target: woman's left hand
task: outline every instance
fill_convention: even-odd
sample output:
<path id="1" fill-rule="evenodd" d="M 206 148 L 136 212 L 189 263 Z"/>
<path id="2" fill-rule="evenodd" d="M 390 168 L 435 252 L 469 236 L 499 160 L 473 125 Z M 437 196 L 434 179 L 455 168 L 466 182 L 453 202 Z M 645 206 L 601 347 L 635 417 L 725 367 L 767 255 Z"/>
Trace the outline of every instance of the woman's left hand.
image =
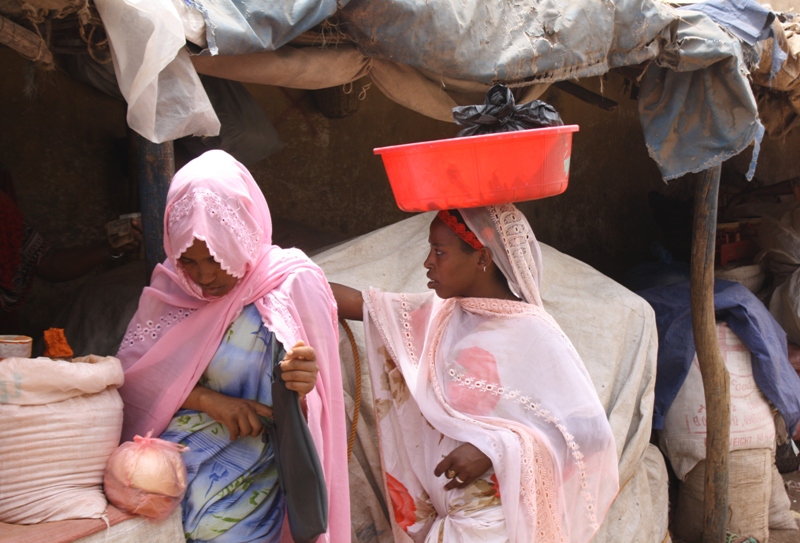
<path id="1" fill-rule="evenodd" d="M 469 443 L 464 443 L 455 449 L 442 460 L 435 468 L 434 475 L 438 477 L 444 474 L 449 481 L 445 486 L 446 490 L 466 487 L 492 467 L 492 461 L 475 446 Z"/>
<path id="2" fill-rule="evenodd" d="M 285 356 L 281 363 L 282 378 L 285 382 L 287 389 L 296 391 L 299 395 L 302 398 L 314 388 L 319 370 L 316 360 L 315 350 L 310 346 L 306 346 L 303 341 L 298 341 L 292 348 L 287 351 Z"/>

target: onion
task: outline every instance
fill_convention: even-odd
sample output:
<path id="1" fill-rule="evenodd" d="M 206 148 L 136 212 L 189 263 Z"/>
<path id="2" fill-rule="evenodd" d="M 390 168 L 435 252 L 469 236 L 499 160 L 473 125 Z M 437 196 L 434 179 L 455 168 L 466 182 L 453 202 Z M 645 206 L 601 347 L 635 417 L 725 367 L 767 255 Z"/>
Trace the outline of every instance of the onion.
<path id="1" fill-rule="evenodd" d="M 182 500 L 186 490 L 187 478 L 186 468 L 180 453 L 187 448 L 178 444 L 155 438 L 149 432 L 145 437 L 135 436 L 134 441 L 123 443 L 114 451 L 109 459 L 104 478 L 104 489 L 110 502 L 121 509 L 150 518 L 166 518 Z"/>

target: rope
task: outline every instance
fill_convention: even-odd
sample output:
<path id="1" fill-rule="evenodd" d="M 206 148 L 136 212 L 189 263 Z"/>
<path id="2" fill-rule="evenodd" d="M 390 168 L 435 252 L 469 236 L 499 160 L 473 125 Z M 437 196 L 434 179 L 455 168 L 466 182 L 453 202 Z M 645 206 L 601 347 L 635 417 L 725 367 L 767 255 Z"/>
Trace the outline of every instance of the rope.
<path id="1" fill-rule="evenodd" d="M 102 20 L 93 4 L 88 0 L 61 0 L 59 9 L 47 9 L 39 7 L 27 0 L 20 0 L 20 6 L 26 18 L 31 24 L 43 43 L 44 53 L 51 56 L 50 49 L 52 41 L 50 25 L 53 20 L 60 19 L 65 19 L 75 16 L 78 22 L 78 28 L 81 39 L 87 44 L 87 51 L 91 58 L 100 64 L 106 64 L 112 61 L 109 49 L 107 35 L 95 41 L 95 30 L 99 28 L 104 31 Z M 41 54 L 33 61 L 40 63 L 47 69 L 52 69 L 52 60 L 42 59 Z M 44 36 L 40 27 L 44 25 L 45 31 Z"/>
<path id="2" fill-rule="evenodd" d="M 347 446 L 347 459 L 349 463 L 356 436 L 357 425 L 359 416 L 361 401 L 361 370 L 360 359 L 354 336 L 348 324 L 343 318 L 339 320 L 344 329 L 349 339 L 354 358 L 356 379 L 355 402 L 352 423 Z"/>

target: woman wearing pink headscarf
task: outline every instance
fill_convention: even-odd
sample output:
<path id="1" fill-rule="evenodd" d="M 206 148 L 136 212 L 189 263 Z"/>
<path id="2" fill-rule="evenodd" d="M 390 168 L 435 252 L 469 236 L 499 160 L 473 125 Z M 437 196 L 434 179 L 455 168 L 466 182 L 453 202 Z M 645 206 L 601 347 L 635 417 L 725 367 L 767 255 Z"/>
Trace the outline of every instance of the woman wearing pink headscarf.
<path id="1" fill-rule="evenodd" d="M 335 303 L 322 271 L 297 249 L 281 249 L 271 243 L 272 226 L 269 209 L 262 193 L 247 169 L 224 151 L 209 151 L 186 165 L 173 178 L 166 201 L 164 246 L 168 259 L 154 270 L 150 286 L 145 288 L 117 355 L 125 368 L 125 383 L 120 391 L 125 404 L 123 442 L 151 431 L 165 439 L 190 446 L 184 455 L 189 475 L 188 489 L 182 505 L 184 527 L 188 541 L 230 543 L 290 541 L 288 527 L 284 529 L 285 506 L 271 444 L 262 440 L 263 418 L 271 416 L 271 383 L 273 358 L 281 345 L 288 353 L 281 367 L 287 387 L 301 394 L 309 428 L 327 481 L 329 511 L 328 532 L 317 541 L 348 541 L 350 526 L 344 406 L 338 352 L 338 331 Z"/>
<path id="2" fill-rule="evenodd" d="M 431 291 L 419 294 L 392 294 L 373 289 L 363 292 L 332 283 L 341 317 L 364 321 L 384 477 L 395 541 L 424 543 L 586 543 L 594 536 L 618 490 L 617 452 L 610 425 L 588 373 L 570 341 L 543 306 L 539 288 L 542 267 L 540 248 L 524 215 L 513 204 L 439 212 L 430 225 L 430 252 L 424 263 Z"/>

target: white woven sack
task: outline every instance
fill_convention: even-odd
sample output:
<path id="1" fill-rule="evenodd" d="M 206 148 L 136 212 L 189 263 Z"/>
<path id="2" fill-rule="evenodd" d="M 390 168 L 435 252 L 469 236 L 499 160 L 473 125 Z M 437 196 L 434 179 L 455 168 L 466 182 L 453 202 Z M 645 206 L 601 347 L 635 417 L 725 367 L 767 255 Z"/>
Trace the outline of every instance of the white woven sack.
<path id="1" fill-rule="evenodd" d="M 718 323 L 717 328 L 720 350 L 730 376 L 731 419 L 730 440 L 730 450 L 775 449 L 775 424 L 769 403 L 756 385 L 753 375 L 750 351 L 725 323 Z M 678 478 L 683 480 L 700 460 L 704 459 L 706 450 L 705 442 L 707 429 L 704 390 L 698 360 L 695 356 L 686 379 L 666 415 L 663 429 L 659 435 L 659 445 L 669 460 Z"/>
<path id="2" fill-rule="evenodd" d="M 0 496 L 0 522 L 27 524 L 79 518 L 99 518 L 105 514 L 107 503 L 102 489 L 103 475 L 110 454 L 118 445 L 121 432 L 123 403 L 116 389 L 122 384 L 124 377 L 119 359 L 92 357 L 76 358 L 76 362 L 56 361 L 46 358 L 31 359 L 11 358 L 0 361 Z"/>

